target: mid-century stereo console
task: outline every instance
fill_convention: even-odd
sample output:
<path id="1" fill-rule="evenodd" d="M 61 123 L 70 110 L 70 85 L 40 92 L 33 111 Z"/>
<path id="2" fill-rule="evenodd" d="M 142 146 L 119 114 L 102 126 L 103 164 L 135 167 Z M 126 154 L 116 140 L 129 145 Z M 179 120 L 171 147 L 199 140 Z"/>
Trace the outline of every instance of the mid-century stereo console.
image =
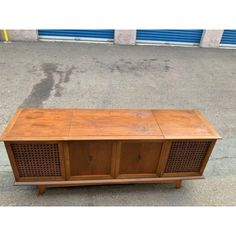
<path id="1" fill-rule="evenodd" d="M 17 185 L 38 185 L 40 193 L 44 193 L 47 187 L 114 184 L 143 183 L 175 183 L 178 189 L 181 185 L 181 180 L 203 178 L 203 172 L 207 163 L 216 141 L 220 136 L 198 110 L 159 110 L 95 109 L 18 109 L 2 135 L 1 139 L 5 144 Z"/>

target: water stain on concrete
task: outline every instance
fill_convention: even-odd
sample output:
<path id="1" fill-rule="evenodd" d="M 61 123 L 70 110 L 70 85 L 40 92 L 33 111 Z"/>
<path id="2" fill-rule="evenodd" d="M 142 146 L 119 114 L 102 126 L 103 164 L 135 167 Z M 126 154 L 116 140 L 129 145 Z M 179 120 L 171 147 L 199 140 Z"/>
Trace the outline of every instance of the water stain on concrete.
<path id="1" fill-rule="evenodd" d="M 123 74 L 132 73 L 136 76 L 138 73 L 149 72 L 156 74 L 158 72 L 169 72 L 171 68 L 168 64 L 169 60 L 160 61 L 159 62 L 157 58 L 143 58 L 145 59 L 138 60 L 128 61 L 130 60 L 119 59 L 119 60 L 112 63 L 107 63 L 103 61 L 96 60 L 95 63 L 97 67 L 104 71 L 108 71 L 111 73 L 119 72 L 117 73 Z"/>
<path id="2" fill-rule="evenodd" d="M 62 85 L 61 84 L 63 81 L 63 72 L 61 71 L 57 71 L 58 75 L 59 75 L 59 79 L 57 83 L 55 85 L 55 92 L 54 96 L 59 97 L 61 97 L 63 89 Z"/>
<path id="3" fill-rule="evenodd" d="M 40 68 L 40 71 L 44 73 L 44 78 L 40 80 L 40 82 L 34 85 L 29 96 L 24 100 L 20 107 L 42 107 L 44 102 L 48 100 L 50 96 L 52 91 L 55 90 L 55 92 L 54 96 L 59 97 L 62 95 L 63 88 L 62 84 L 64 83 L 68 83 L 75 67 L 74 66 L 70 67 L 65 71 L 58 70 L 58 65 L 53 63 L 43 63 Z M 32 69 L 35 70 L 35 68 Z"/>
<path id="4" fill-rule="evenodd" d="M 144 62 L 151 61 L 149 62 L 156 61 L 159 59 L 153 58 L 147 58 L 143 59 Z"/>
<path id="5" fill-rule="evenodd" d="M 168 59 L 164 60 L 165 64 L 164 68 L 164 72 L 169 72 L 172 68 L 170 65 L 170 61 L 171 60 Z"/>
<path id="6" fill-rule="evenodd" d="M 111 72 L 118 72 L 122 74 L 125 73 L 132 73 L 136 71 L 140 70 L 140 64 L 138 61 L 137 63 L 135 62 L 126 61 L 122 60 L 124 61 L 119 61 L 113 64 L 109 65 L 107 65 L 103 64 L 102 66 L 107 69 Z"/>
<path id="7" fill-rule="evenodd" d="M 170 70 L 170 66 L 169 65 L 165 65 L 164 68 L 165 72 L 168 72 Z"/>
<path id="8" fill-rule="evenodd" d="M 75 68 L 74 66 L 73 66 L 69 68 L 65 73 L 64 81 L 62 82 L 66 83 L 70 81 L 70 76 L 72 75 L 73 71 Z"/>
<path id="9" fill-rule="evenodd" d="M 41 79 L 40 82 L 34 85 L 29 96 L 26 98 L 20 106 L 21 107 L 42 107 L 44 101 L 46 101 L 49 97 L 54 85 L 53 72 L 54 74 L 57 70 L 57 65 L 53 63 L 44 63 L 43 65 L 42 63 L 41 69 L 43 72 L 45 76 L 45 78 Z"/>
<path id="10" fill-rule="evenodd" d="M 72 66 L 73 67 L 69 67 L 65 72 L 61 71 L 57 71 L 57 72 L 59 75 L 59 79 L 57 83 L 55 85 L 55 92 L 54 96 L 59 97 L 63 96 L 62 95 L 62 92 L 64 88 L 63 88 L 62 84 L 68 83 L 69 82 L 74 69 L 76 69 L 76 67 Z"/>

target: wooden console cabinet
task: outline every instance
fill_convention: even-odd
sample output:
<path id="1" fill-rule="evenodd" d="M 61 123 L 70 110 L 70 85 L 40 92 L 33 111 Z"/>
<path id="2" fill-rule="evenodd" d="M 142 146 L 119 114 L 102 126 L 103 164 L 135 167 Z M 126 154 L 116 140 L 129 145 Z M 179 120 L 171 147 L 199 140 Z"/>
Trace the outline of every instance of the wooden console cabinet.
<path id="1" fill-rule="evenodd" d="M 197 110 L 138 110 L 118 109 L 106 110 L 84 109 L 18 109 L 16 113 L 8 125 L 1 137 L 5 144 L 17 185 L 38 185 L 40 193 L 44 192 L 46 187 L 65 186 L 116 184 L 141 183 L 175 183 L 178 189 L 181 185 L 181 180 L 203 178 L 203 172 L 216 141 L 220 136 L 203 116 Z"/>

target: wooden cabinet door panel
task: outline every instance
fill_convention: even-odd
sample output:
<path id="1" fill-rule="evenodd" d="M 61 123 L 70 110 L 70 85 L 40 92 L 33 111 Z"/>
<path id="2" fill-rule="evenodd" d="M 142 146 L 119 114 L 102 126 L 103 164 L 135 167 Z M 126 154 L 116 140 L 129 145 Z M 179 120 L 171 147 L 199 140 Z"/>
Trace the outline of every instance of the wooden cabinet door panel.
<path id="1" fill-rule="evenodd" d="M 119 152 L 119 162 L 117 168 L 117 173 L 118 177 L 154 177 L 158 174 L 156 174 L 162 146 L 161 142 L 141 141 L 143 142 L 137 141 L 125 141 L 120 143 Z"/>
<path id="2" fill-rule="evenodd" d="M 113 141 L 72 141 L 68 143 L 69 163 L 69 167 L 70 177 L 75 179 L 80 178 L 108 178 L 113 176 Z"/>

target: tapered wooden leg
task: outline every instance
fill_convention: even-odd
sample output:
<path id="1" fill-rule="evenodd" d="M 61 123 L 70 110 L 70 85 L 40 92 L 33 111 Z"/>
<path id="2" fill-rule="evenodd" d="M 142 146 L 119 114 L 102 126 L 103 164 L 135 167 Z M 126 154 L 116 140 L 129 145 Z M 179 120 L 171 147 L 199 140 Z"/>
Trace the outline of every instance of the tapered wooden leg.
<path id="1" fill-rule="evenodd" d="M 40 185 L 38 186 L 39 190 L 38 194 L 39 192 L 39 196 L 40 195 L 44 194 L 46 190 L 46 186 L 44 185 Z"/>
<path id="2" fill-rule="evenodd" d="M 176 184 L 176 189 L 182 188 L 181 187 L 182 180 L 177 180 L 175 184 Z"/>

